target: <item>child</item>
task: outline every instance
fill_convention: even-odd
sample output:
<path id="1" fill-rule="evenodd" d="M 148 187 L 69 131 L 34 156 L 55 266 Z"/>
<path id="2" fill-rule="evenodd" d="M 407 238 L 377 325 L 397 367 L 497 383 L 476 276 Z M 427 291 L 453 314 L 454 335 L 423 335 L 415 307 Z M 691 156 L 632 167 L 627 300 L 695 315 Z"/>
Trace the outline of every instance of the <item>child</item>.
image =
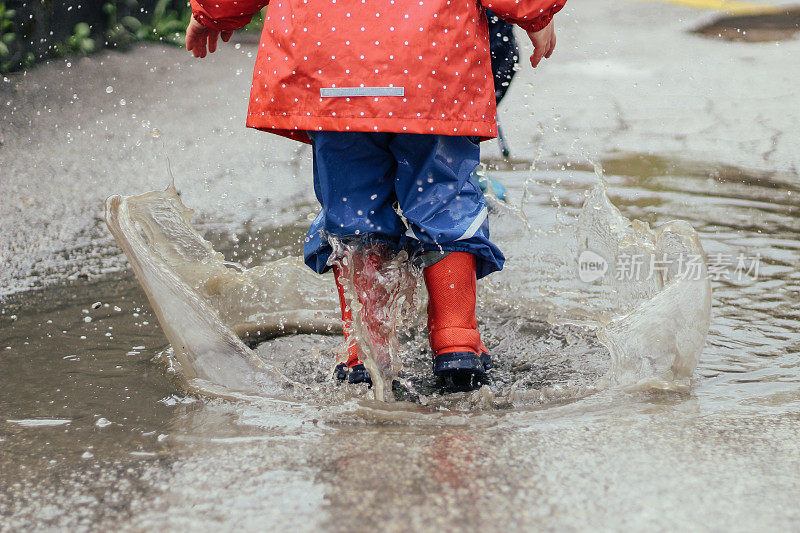
<path id="1" fill-rule="evenodd" d="M 551 19 L 567 0 L 480 0 L 431 0 L 272 0 L 266 14 L 252 85 L 247 126 L 313 144 L 313 185 L 322 209 L 308 232 L 304 249 L 305 262 L 318 273 L 326 272 L 334 263 L 332 243 L 359 240 L 374 250 L 351 272 L 355 287 L 367 287 L 366 269 L 378 267 L 384 251 L 406 249 L 420 259 L 429 296 L 428 323 L 434 375 L 460 380 L 482 379 L 493 364 L 478 332 L 476 316 L 476 280 L 502 268 L 504 256 L 489 239 L 486 202 L 472 172 L 479 162 L 479 142 L 496 136 L 496 110 L 485 8 L 526 30 L 534 46 L 532 67 L 552 54 L 556 41 Z M 233 31 L 246 25 L 268 0 L 190 0 L 194 16 L 187 29 L 186 45 L 196 58 L 215 51 L 218 37 L 227 42 Z M 354 382 L 370 380 L 353 344 L 346 364 L 337 368 L 338 377 Z M 333 269 L 339 291 L 346 336 L 351 316 L 344 300 L 341 265 Z"/>

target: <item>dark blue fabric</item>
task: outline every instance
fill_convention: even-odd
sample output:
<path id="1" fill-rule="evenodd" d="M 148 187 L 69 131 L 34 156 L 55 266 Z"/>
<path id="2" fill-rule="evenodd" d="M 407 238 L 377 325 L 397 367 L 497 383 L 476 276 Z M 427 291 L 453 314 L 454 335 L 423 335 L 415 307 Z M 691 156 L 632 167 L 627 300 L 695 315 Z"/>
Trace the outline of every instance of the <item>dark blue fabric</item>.
<path id="1" fill-rule="evenodd" d="M 487 9 L 486 13 L 488 18 L 491 65 L 493 73 L 496 101 L 498 105 L 505 94 L 516 71 L 515 66 L 519 60 L 519 50 L 513 32 L 513 25 L 501 19 L 491 11 Z"/>
<path id="2" fill-rule="evenodd" d="M 486 201 L 472 173 L 479 161 L 479 148 L 476 140 L 470 137 L 409 134 L 318 131 L 309 133 L 313 147 L 313 175 L 315 192 L 322 208 L 307 233 L 304 249 L 305 263 L 320 274 L 329 268 L 328 261 L 333 250 L 328 237 L 334 236 L 345 242 L 354 239 L 384 242 L 396 249 L 405 249 L 412 255 L 429 250 L 473 252 L 477 259 L 477 274 L 479 278 L 502 268 L 504 257 L 498 248 L 490 242 Z"/>

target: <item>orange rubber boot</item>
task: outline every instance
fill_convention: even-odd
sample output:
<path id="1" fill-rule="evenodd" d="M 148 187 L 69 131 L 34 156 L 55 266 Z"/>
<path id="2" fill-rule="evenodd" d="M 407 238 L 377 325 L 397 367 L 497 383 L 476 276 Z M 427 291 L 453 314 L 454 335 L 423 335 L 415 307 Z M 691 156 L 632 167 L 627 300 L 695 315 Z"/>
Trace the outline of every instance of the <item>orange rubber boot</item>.
<path id="1" fill-rule="evenodd" d="M 352 311 L 347 305 L 344 293 L 344 287 L 341 281 L 341 268 L 336 264 L 333 268 L 339 299 L 343 324 L 343 332 L 345 340 L 349 341 L 350 330 L 352 323 Z M 361 363 L 358 356 L 357 346 L 354 342 L 348 345 L 348 358 L 345 365 L 349 368 Z"/>
<path id="2" fill-rule="evenodd" d="M 334 371 L 335 378 L 341 381 L 347 380 L 350 384 L 363 383 L 372 384 L 371 377 L 365 367 L 359 358 L 357 344 L 354 342 L 348 344 L 348 358 L 346 362 L 337 364 Z M 341 282 L 341 271 L 338 266 L 334 266 L 334 277 L 336 282 L 339 298 L 343 323 L 343 333 L 346 341 L 349 340 L 352 323 L 352 311 L 347 305 L 344 294 L 344 288 Z"/>
<path id="3" fill-rule="evenodd" d="M 349 340 L 352 324 L 352 311 L 346 304 L 342 276 L 349 277 L 348 269 L 352 269 L 352 280 L 359 302 L 363 307 L 361 312 L 363 321 L 371 337 L 371 341 L 376 345 L 381 345 L 380 328 L 380 320 L 375 312 L 381 298 L 385 293 L 380 291 L 380 287 L 374 287 L 376 275 L 383 264 L 384 258 L 382 254 L 383 250 L 378 249 L 359 254 L 352 254 L 351 259 L 351 265 L 343 268 L 339 265 L 334 265 L 334 276 L 339 296 L 345 340 Z M 347 362 L 338 364 L 335 370 L 335 377 L 340 380 L 347 379 L 349 383 L 372 382 L 370 374 L 360 360 L 357 344 L 353 342 L 348 347 L 348 357 Z"/>
<path id="4" fill-rule="evenodd" d="M 434 356 L 434 374 L 444 377 L 450 376 L 461 378 L 476 376 L 481 377 L 492 367 L 491 360 L 480 338 L 475 312 L 476 304 L 476 260 L 474 255 L 466 252 L 450 252 L 447 256 L 424 270 L 424 276 L 429 295 L 428 316 L 429 342 Z"/>

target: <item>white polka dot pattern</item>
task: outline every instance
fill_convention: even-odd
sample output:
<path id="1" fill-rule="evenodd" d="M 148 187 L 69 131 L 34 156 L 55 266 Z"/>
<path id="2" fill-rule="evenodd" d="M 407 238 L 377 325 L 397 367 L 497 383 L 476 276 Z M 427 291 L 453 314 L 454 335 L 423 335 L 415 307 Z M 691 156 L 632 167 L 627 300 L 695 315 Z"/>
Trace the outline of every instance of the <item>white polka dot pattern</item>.
<path id="1" fill-rule="evenodd" d="M 304 130 L 380 131 L 466 135 L 488 138 L 496 136 L 496 113 L 489 51 L 487 22 L 481 6 L 473 0 L 274 0 L 268 7 L 255 67 L 247 122 L 248 126 L 307 141 Z M 250 20 L 243 14 L 256 12 L 264 0 L 192 0 L 193 11 L 200 22 L 218 29 L 230 29 Z M 560 9 L 564 0 L 491 0 L 494 10 L 506 18 L 525 26 Z M 384 88 L 377 97 L 374 88 Z"/>

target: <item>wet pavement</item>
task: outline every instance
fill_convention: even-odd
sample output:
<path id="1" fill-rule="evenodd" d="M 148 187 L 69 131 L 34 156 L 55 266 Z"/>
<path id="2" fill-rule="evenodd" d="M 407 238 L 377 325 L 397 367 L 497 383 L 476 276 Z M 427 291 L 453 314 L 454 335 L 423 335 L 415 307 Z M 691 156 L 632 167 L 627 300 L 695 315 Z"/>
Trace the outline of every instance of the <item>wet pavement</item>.
<path id="1" fill-rule="evenodd" d="M 774 42 L 793 38 L 800 30 L 800 9 L 787 7 L 772 13 L 724 16 L 717 19 L 696 29 L 695 33 L 709 37 L 733 41 L 760 42 Z"/>
<path id="2" fill-rule="evenodd" d="M 797 69 L 790 69 L 800 42 L 730 43 L 687 34 L 716 16 L 670 5 L 623 2 L 596 4 L 575 0 L 560 20 L 559 51 L 542 69 L 521 71 L 501 111 L 515 162 L 498 164 L 495 173 L 530 218 L 548 225 L 577 211 L 594 179 L 589 160 L 603 164 L 611 197 L 625 216 L 656 224 L 680 218 L 694 225 L 709 257 L 761 256 L 758 278 L 746 283 L 715 279 L 710 334 L 690 393 L 590 390 L 608 364 L 606 352 L 592 336 L 514 314 L 523 298 L 535 304 L 563 296 L 521 292 L 513 269 L 482 288 L 481 323 L 504 378 L 531 392 L 549 391 L 533 400 L 499 407 L 487 400 L 456 397 L 437 406 L 374 403 L 366 389 L 345 390 L 327 380 L 339 338 L 313 335 L 277 338 L 268 344 L 285 373 L 309 386 L 309 401 L 212 399 L 183 392 L 157 356 L 167 344 L 142 292 L 101 220 L 104 197 L 164 188 L 168 181 L 167 156 L 183 202 L 196 210 L 199 229 L 229 258 L 250 266 L 299 252 L 303 229 L 314 213 L 308 150 L 294 143 L 243 128 L 253 48 L 228 46 L 202 64 L 171 48 L 143 46 L 123 54 L 108 52 L 82 59 L 59 60 L 0 83 L 0 199 L 0 290 L 4 295 L 0 317 L 0 529 L 212 529 L 383 530 L 632 529 L 740 530 L 794 528 L 800 516 L 800 274 L 798 142 Z M 407 362 L 410 371 L 421 373 L 426 362 L 421 352 Z M 497 161 L 497 148 L 488 142 L 484 158 Z"/>

